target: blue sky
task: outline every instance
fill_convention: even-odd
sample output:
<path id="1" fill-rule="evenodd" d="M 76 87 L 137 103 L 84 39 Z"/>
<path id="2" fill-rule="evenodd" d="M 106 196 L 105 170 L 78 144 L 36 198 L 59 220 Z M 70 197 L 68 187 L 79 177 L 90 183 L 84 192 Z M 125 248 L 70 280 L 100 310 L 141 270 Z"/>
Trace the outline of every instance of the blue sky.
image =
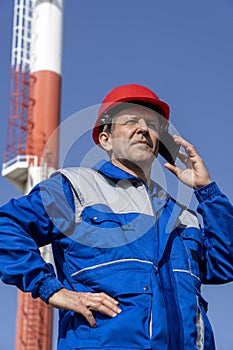
<path id="1" fill-rule="evenodd" d="M 217 182 L 222 190 L 233 202 L 232 177 L 233 168 L 232 155 L 232 139 L 233 119 L 232 111 L 233 89 L 233 2 L 229 0 L 198 0 L 194 1 L 180 0 L 65 0 L 64 18 L 61 118 L 62 122 L 78 111 L 101 102 L 105 94 L 114 86 L 126 83 L 137 83 L 147 85 L 171 106 L 171 121 L 179 132 L 194 144 L 205 161 L 213 180 Z M 0 36 L 1 46 L 0 65 L 1 69 L 0 80 L 0 125 L 1 129 L 0 148 L 0 157 L 1 163 L 7 139 L 7 128 L 9 109 L 11 40 L 12 33 L 13 0 L 0 0 Z M 209 314 L 215 333 L 217 348 L 223 350 L 233 350 L 233 283 L 222 286 L 212 286 L 204 287 L 203 292 L 209 303 Z M 16 298 L 16 288 L 0 284 L 0 349 L 10 350 L 14 348 Z M 4 203 L 12 197 L 17 197 L 21 194 L 5 179 L 0 176 L 0 204 Z M 66 165 L 75 165 L 79 150 L 77 145 L 74 153 L 67 160 Z"/>

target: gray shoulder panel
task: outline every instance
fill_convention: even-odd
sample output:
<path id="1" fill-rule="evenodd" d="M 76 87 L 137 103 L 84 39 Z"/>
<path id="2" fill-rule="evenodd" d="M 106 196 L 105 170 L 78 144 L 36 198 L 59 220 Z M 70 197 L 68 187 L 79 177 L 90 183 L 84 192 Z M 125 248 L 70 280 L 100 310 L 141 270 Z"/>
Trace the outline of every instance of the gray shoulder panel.
<path id="1" fill-rule="evenodd" d="M 95 170 L 88 168 L 74 168 L 59 169 L 58 172 L 63 174 L 71 184 L 75 195 L 79 202 L 83 207 L 96 205 L 97 204 L 107 205 L 114 213 L 127 213 L 131 212 L 136 213 L 143 213 L 149 215 L 153 215 L 153 211 L 151 207 L 147 192 L 143 186 L 136 188 L 133 186 L 130 180 L 124 179 L 116 181 L 103 175 Z"/>

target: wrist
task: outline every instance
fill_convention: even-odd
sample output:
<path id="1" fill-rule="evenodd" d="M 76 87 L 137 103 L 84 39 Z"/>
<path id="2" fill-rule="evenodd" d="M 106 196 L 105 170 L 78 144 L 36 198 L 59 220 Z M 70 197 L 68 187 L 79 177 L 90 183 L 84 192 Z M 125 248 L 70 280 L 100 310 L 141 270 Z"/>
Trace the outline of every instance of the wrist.
<path id="1" fill-rule="evenodd" d="M 194 190 L 198 190 L 206 186 L 207 186 L 212 183 L 211 179 L 210 178 L 204 181 L 194 185 L 193 188 Z"/>
<path id="2" fill-rule="evenodd" d="M 44 302 L 48 303 L 49 298 L 56 292 L 63 288 L 64 288 L 60 281 L 55 277 L 51 277 L 53 278 L 49 278 L 43 281 L 40 287 L 39 292 L 39 296 Z"/>
<path id="3" fill-rule="evenodd" d="M 208 200 L 214 198 L 221 193 L 216 183 L 214 182 L 212 182 L 198 189 L 194 192 L 199 203 L 203 202 L 206 200 Z"/>

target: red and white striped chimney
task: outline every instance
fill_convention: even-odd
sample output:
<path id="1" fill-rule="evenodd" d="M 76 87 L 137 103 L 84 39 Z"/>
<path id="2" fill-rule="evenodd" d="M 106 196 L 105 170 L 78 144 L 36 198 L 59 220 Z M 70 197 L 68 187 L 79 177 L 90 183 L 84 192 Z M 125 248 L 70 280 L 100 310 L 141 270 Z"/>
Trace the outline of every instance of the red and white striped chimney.
<path id="1" fill-rule="evenodd" d="M 63 0 L 55 0 L 45 1 L 34 1 L 33 17 L 32 22 L 31 54 L 30 60 L 32 89 L 30 94 L 34 101 L 30 116 L 33 126 L 28 136 L 27 144 L 28 154 L 34 154 L 38 156 L 40 165 L 42 153 L 46 154 L 46 162 L 49 162 L 48 166 L 54 169 L 57 168 L 58 158 L 58 135 L 54 137 L 45 150 L 45 148 L 48 140 L 59 124 L 60 112 L 61 71 L 62 53 L 62 32 L 63 10 Z"/>

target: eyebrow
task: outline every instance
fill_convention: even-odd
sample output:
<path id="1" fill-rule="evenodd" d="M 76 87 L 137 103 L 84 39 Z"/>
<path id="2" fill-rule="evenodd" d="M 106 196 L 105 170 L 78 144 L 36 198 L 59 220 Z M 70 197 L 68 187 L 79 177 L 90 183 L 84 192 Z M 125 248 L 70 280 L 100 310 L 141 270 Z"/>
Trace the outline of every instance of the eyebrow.
<path id="1" fill-rule="evenodd" d="M 138 114 L 138 115 L 133 113 L 132 114 L 128 114 L 124 115 L 116 116 L 116 120 L 114 117 L 112 121 L 114 123 L 116 123 L 118 119 L 122 117 L 123 120 L 121 121 L 132 119 L 136 119 L 138 120 L 143 119 L 147 121 L 156 122 L 160 123 L 160 121 L 158 117 L 157 116 L 153 117 L 155 116 L 143 116 Z"/>

